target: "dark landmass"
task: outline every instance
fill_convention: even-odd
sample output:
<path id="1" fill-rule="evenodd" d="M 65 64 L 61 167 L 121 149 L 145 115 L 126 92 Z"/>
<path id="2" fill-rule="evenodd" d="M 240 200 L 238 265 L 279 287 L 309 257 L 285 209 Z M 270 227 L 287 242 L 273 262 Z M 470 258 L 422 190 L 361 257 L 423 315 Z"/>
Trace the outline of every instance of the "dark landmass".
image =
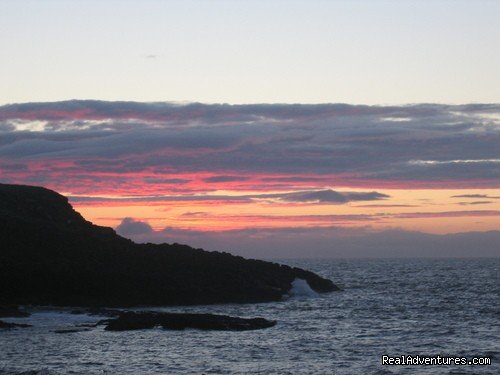
<path id="1" fill-rule="evenodd" d="M 221 330 L 240 331 L 262 329 L 272 327 L 276 325 L 276 321 L 272 321 L 261 318 L 242 318 L 223 315 L 205 314 L 175 313 L 143 312 L 123 312 L 115 319 L 110 319 L 102 321 L 106 325 L 105 330 L 110 331 L 121 331 L 128 330 L 149 329 L 159 327 L 170 330 L 182 330 L 189 328 L 204 330 Z"/>
<path id="2" fill-rule="evenodd" d="M 31 314 L 25 311 L 21 311 L 17 305 L 0 305 L 0 318 L 13 317 L 27 317 Z"/>
<path id="3" fill-rule="evenodd" d="M 338 289 L 331 281 L 305 270 L 258 260 L 249 260 L 226 253 L 205 251 L 178 244 L 137 244 L 116 234 L 113 229 L 95 225 L 87 221 L 73 209 L 64 196 L 45 188 L 29 186 L 0 184 L 0 305 L 17 304 L 21 305 L 92 306 L 185 305 L 199 304 L 264 302 L 280 300 L 290 289 L 294 278 L 304 279 L 316 292 L 330 292 Z"/>

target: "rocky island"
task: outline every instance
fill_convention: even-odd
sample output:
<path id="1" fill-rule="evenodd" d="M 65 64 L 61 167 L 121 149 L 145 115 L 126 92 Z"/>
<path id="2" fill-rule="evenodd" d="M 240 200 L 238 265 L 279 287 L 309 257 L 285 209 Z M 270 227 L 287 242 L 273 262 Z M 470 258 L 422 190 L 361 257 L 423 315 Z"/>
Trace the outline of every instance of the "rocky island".
<path id="1" fill-rule="evenodd" d="M 92 224 L 75 211 L 64 196 L 42 187 L 0 184 L 0 305 L 19 304 L 65 306 L 106 306 L 110 307 L 191 305 L 198 304 L 263 302 L 280 300 L 290 289 L 293 282 L 296 278 L 306 280 L 312 289 L 320 293 L 333 291 L 338 289 L 332 282 L 306 270 L 264 261 L 247 259 L 222 252 L 210 252 L 178 244 L 137 244 L 116 234 L 113 229 Z"/>

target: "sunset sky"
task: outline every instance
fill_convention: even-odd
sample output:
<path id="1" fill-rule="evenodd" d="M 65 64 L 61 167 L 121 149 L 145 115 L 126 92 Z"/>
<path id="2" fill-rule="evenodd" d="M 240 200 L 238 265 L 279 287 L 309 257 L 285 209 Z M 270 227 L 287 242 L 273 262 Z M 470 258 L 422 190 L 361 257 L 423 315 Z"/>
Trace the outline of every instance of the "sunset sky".
<path id="1" fill-rule="evenodd" d="M 396 256 L 441 255 L 500 255 L 500 103 L 500 26 L 500 2 L 490 1 L 286 1 L 120 1 L 5 1 L 0 4 L 1 37 L 0 42 L 0 182 L 39 185 L 62 192 L 84 217 L 97 224 L 115 227 L 119 233 L 138 241 L 179 242 L 251 256 L 370 256 L 370 245 L 386 256 Z M 485 245 L 484 253 L 469 244 Z"/>

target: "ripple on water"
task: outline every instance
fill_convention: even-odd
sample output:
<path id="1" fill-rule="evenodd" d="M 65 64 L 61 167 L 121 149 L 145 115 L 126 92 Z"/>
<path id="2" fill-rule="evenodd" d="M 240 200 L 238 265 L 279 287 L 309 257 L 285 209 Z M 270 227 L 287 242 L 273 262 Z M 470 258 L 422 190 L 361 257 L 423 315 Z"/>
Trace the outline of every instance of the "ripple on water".
<path id="1" fill-rule="evenodd" d="M 299 260 L 282 262 L 312 270 L 337 282 L 344 290 L 315 298 L 293 297 L 287 301 L 265 304 L 174 307 L 156 309 L 162 311 L 204 312 L 251 317 L 259 316 L 279 321 L 276 326 L 267 330 L 242 332 L 164 331 L 160 329 L 115 333 L 104 331 L 101 326 L 85 332 L 56 334 L 52 331 L 95 322 L 102 318 L 51 311 L 37 312 L 28 318 L 3 320 L 33 324 L 32 328 L 3 331 L 0 335 L 0 374 L 36 370 L 38 374 L 85 373 L 91 374 L 180 373 L 278 373 L 282 374 L 323 373 L 413 374 L 470 373 L 470 367 L 464 370 L 453 367 L 381 367 L 381 355 L 421 354 L 436 355 L 480 355 L 494 357 L 494 366 L 473 368 L 475 373 L 500 373 L 498 365 L 500 337 L 499 260 L 417 260 Z"/>

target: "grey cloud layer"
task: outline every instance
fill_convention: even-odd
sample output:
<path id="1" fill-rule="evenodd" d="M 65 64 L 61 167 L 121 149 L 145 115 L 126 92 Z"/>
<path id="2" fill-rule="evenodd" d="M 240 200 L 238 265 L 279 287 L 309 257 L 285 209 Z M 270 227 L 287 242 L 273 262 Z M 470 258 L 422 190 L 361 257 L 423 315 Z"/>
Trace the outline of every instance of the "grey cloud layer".
<path id="1" fill-rule="evenodd" d="M 490 199 L 500 199 L 500 196 L 490 196 L 486 194 L 464 194 L 460 195 L 455 195 L 450 197 L 453 198 L 471 198 L 475 199 L 479 198 Z"/>
<path id="2" fill-rule="evenodd" d="M 265 200 L 279 202 L 314 203 L 331 204 L 341 204 L 353 201 L 374 201 L 389 198 L 388 195 L 376 192 L 339 192 L 328 189 L 326 190 L 298 191 L 286 193 L 258 194 L 230 195 L 174 195 L 152 196 L 147 196 L 120 198 L 99 197 L 91 196 L 67 196 L 73 202 L 77 202 L 124 201 L 134 202 L 141 201 L 153 202 L 170 201 L 226 201 L 251 202 L 255 200 Z"/>
<path id="3" fill-rule="evenodd" d="M 360 193 L 356 192 L 339 192 L 328 189 L 326 190 L 316 191 L 296 192 L 288 194 L 283 194 L 277 198 L 285 201 L 294 202 L 309 202 L 332 203 L 346 203 L 352 201 L 361 201 L 378 200 L 388 198 L 390 196 L 376 192 L 364 192 Z"/>
<path id="4" fill-rule="evenodd" d="M 361 257 L 497 257 L 500 246 L 500 231 L 459 233 L 455 234 L 439 235 L 399 230 L 374 231 L 369 228 L 345 228 L 333 227 L 285 228 L 269 228 L 247 229 L 218 232 L 208 232 L 168 228 L 160 232 L 129 235 L 134 240 L 140 242 L 180 242 L 211 250 L 228 251 L 234 254 L 258 258 L 320 258 L 339 257 L 344 258 Z"/>
<path id="5" fill-rule="evenodd" d="M 500 187 L 500 104 L 452 106 L 445 105 L 379 106 L 355 106 L 343 104 L 303 105 L 222 105 L 81 101 L 69 102 L 14 104 L 0 107 L 0 157 L 14 164 L 31 160 L 72 160 L 83 170 L 98 170 L 114 172 L 137 171 L 152 168 L 160 174 L 165 171 L 190 172 L 209 171 L 222 175 L 206 182 L 242 181 L 234 173 L 291 174 L 300 179 L 302 175 L 341 175 L 352 180 L 441 181 L 480 181 L 489 186 Z"/>

